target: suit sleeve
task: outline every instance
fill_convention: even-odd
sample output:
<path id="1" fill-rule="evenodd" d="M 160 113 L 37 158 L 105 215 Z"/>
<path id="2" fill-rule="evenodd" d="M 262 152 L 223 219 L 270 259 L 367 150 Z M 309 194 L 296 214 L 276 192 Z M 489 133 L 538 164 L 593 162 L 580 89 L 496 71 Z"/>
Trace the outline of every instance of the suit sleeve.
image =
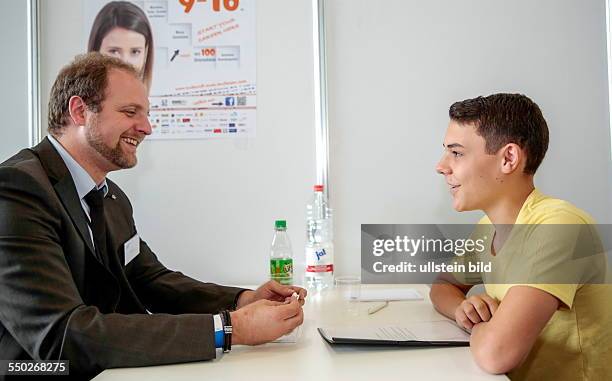
<path id="1" fill-rule="evenodd" d="M 181 314 L 188 313 L 216 313 L 225 309 L 235 309 L 236 303 L 239 296 L 245 289 L 202 282 L 194 279 L 178 271 L 170 270 L 163 265 L 144 240 L 139 241 L 139 254 L 129 262 L 125 269 L 125 273 L 132 287 L 140 300 L 150 312 L 161 313 Z M 117 185 L 109 181 L 112 193 L 116 196 L 119 202 L 113 212 L 123 216 L 119 220 L 130 223 L 124 228 L 131 230 L 131 236 L 137 233 L 133 218 L 133 210 L 130 201 Z"/>
<path id="2" fill-rule="evenodd" d="M 140 253 L 127 265 L 126 272 L 131 284 L 140 299 L 151 312 L 162 312 L 174 314 L 191 313 L 216 313 L 225 309 L 235 309 L 236 303 L 239 296 L 245 289 L 201 282 L 191 278 L 177 271 L 170 270 L 162 265 L 146 243 L 140 240 Z"/>
<path id="3" fill-rule="evenodd" d="M 115 313 L 103 314 L 96 307 L 85 305 L 74 282 L 62 248 L 62 226 L 60 204 L 51 186 L 43 184 L 32 175 L 13 167 L 1 167 L 0 175 L 0 322 L 17 343 L 34 359 L 69 359 L 71 374 L 94 374 L 106 368 L 143 366 L 204 360 L 215 358 L 212 315 L 200 314 L 173 315 L 169 314 L 139 314 L 127 315 Z"/>

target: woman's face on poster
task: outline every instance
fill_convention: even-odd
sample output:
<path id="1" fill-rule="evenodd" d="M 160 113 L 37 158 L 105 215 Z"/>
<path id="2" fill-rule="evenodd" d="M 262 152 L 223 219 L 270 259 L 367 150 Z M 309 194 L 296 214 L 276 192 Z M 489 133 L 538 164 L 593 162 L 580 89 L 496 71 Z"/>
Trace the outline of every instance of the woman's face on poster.
<path id="1" fill-rule="evenodd" d="M 110 30 L 110 31 L 103 39 L 100 46 L 100 53 L 119 58 L 135 67 L 138 71 L 142 72 L 145 62 L 147 53 L 146 48 L 146 41 L 144 35 L 134 31 L 118 27 L 117 27 Z"/>

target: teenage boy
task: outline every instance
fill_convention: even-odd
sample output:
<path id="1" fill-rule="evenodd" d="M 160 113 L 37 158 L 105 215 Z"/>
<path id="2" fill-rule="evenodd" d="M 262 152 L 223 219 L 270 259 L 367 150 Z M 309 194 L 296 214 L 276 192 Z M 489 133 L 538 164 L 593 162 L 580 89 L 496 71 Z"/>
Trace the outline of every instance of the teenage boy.
<path id="1" fill-rule="evenodd" d="M 506 373 L 514 380 L 603 380 L 612 373 L 612 288 L 601 280 L 606 276 L 605 258 L 601 252 L 589 262 L 602 265 L 578 267 L 579 274 L 569 274 L 566 283 L 558 272 L 549 283 L 510 281 L 501 270 L 523 263 L 530 274 L 529 280 L 545 279 L 553 271 L 568 267 L 554 267 L 576 257 L 575 236 L 552 234 L 520 234 L 520 239 L 513 234 L 512 226 L 521 226 L 532 232 L 536 230 L 552 233 L 554 229 L 544 230 L 536 228 L 546 225 L 575 227 L 580 226 L 593 227 L 595 223 L 589 215 L 568 202 L 542 195 L 534 186 L 534 175 L 547 151 L 549 136 L 547 124 L 538 106 L 526 96 L 515 94 L 496 94 L 457 102 L 449 108 L 450 121 L 443 144 L 445 151 L 436 169 L 444 178 L 449 187 L 455 211 L 483 210 L 485 215 L 478 226 L 490 226 L 491 232 L 484 256 L 493 262 L 492 274 L 483 274 L 486 294 L 466 297 L 471 285 L 440 281 L 432 286 L 430 297 L 436 309 L 471 332 L 470 346 L 478 366 L 491 373 Z M 495 284 L 487 283 L 487 279 L 495 279 Z"/>

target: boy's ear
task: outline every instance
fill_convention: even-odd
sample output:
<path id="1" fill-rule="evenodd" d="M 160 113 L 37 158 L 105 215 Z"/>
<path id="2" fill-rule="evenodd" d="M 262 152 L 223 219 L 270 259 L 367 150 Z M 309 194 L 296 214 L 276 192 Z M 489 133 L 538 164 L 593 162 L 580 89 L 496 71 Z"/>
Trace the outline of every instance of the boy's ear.
<path id="1" fill-rule="evenodd" d="M 513 143 L 509 143 L 501 149 L 502 156 L 501 169 L 502 173 L 506 174 L 510 174 L 519 169 L 520 171 L 520 167 L 525 158 L 524 152 L 517 144 Z"/>
<path id="2" fill-rule="evenodd" d="M 72 96 L 69 100 L 69 113 L 72 120 L 75 125 L 80 126 L 85 125 L 86 119 L 85 113 L 87 108 L 86 104 L 81 97 L 77 96 Z"/>

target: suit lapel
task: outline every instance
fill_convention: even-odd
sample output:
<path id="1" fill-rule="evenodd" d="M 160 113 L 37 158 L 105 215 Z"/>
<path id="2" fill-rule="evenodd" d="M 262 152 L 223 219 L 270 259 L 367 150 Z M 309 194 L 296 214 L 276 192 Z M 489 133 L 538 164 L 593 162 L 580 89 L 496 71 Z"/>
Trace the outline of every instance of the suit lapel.
<path id="1" fill-rule="evenodd" d="M 55 184 L 54 188 L 64 206 L 68 212 L 81 237 L 86 244 L 91 254 L 95 256 L 95 250 L 92 243 L 88 228 L 87 218 L 83 210 L 74 185 L 72 178 L 68 175 Z"/>
<path id="2" fill-rule="evenodd" d="M 42 142 L 32 149 L 32 150 L 38 157 L 49 177 L 59 198 L 66 209 L 79 233 L 82 239 L 85 243 L 91 255 L 95 257 L 95 250 L 92 243 L 88 228 L 87 218 L 83 210 L 72 178 L 62 159 L 56 151 L 49 140 L 46 137 Z"/>

